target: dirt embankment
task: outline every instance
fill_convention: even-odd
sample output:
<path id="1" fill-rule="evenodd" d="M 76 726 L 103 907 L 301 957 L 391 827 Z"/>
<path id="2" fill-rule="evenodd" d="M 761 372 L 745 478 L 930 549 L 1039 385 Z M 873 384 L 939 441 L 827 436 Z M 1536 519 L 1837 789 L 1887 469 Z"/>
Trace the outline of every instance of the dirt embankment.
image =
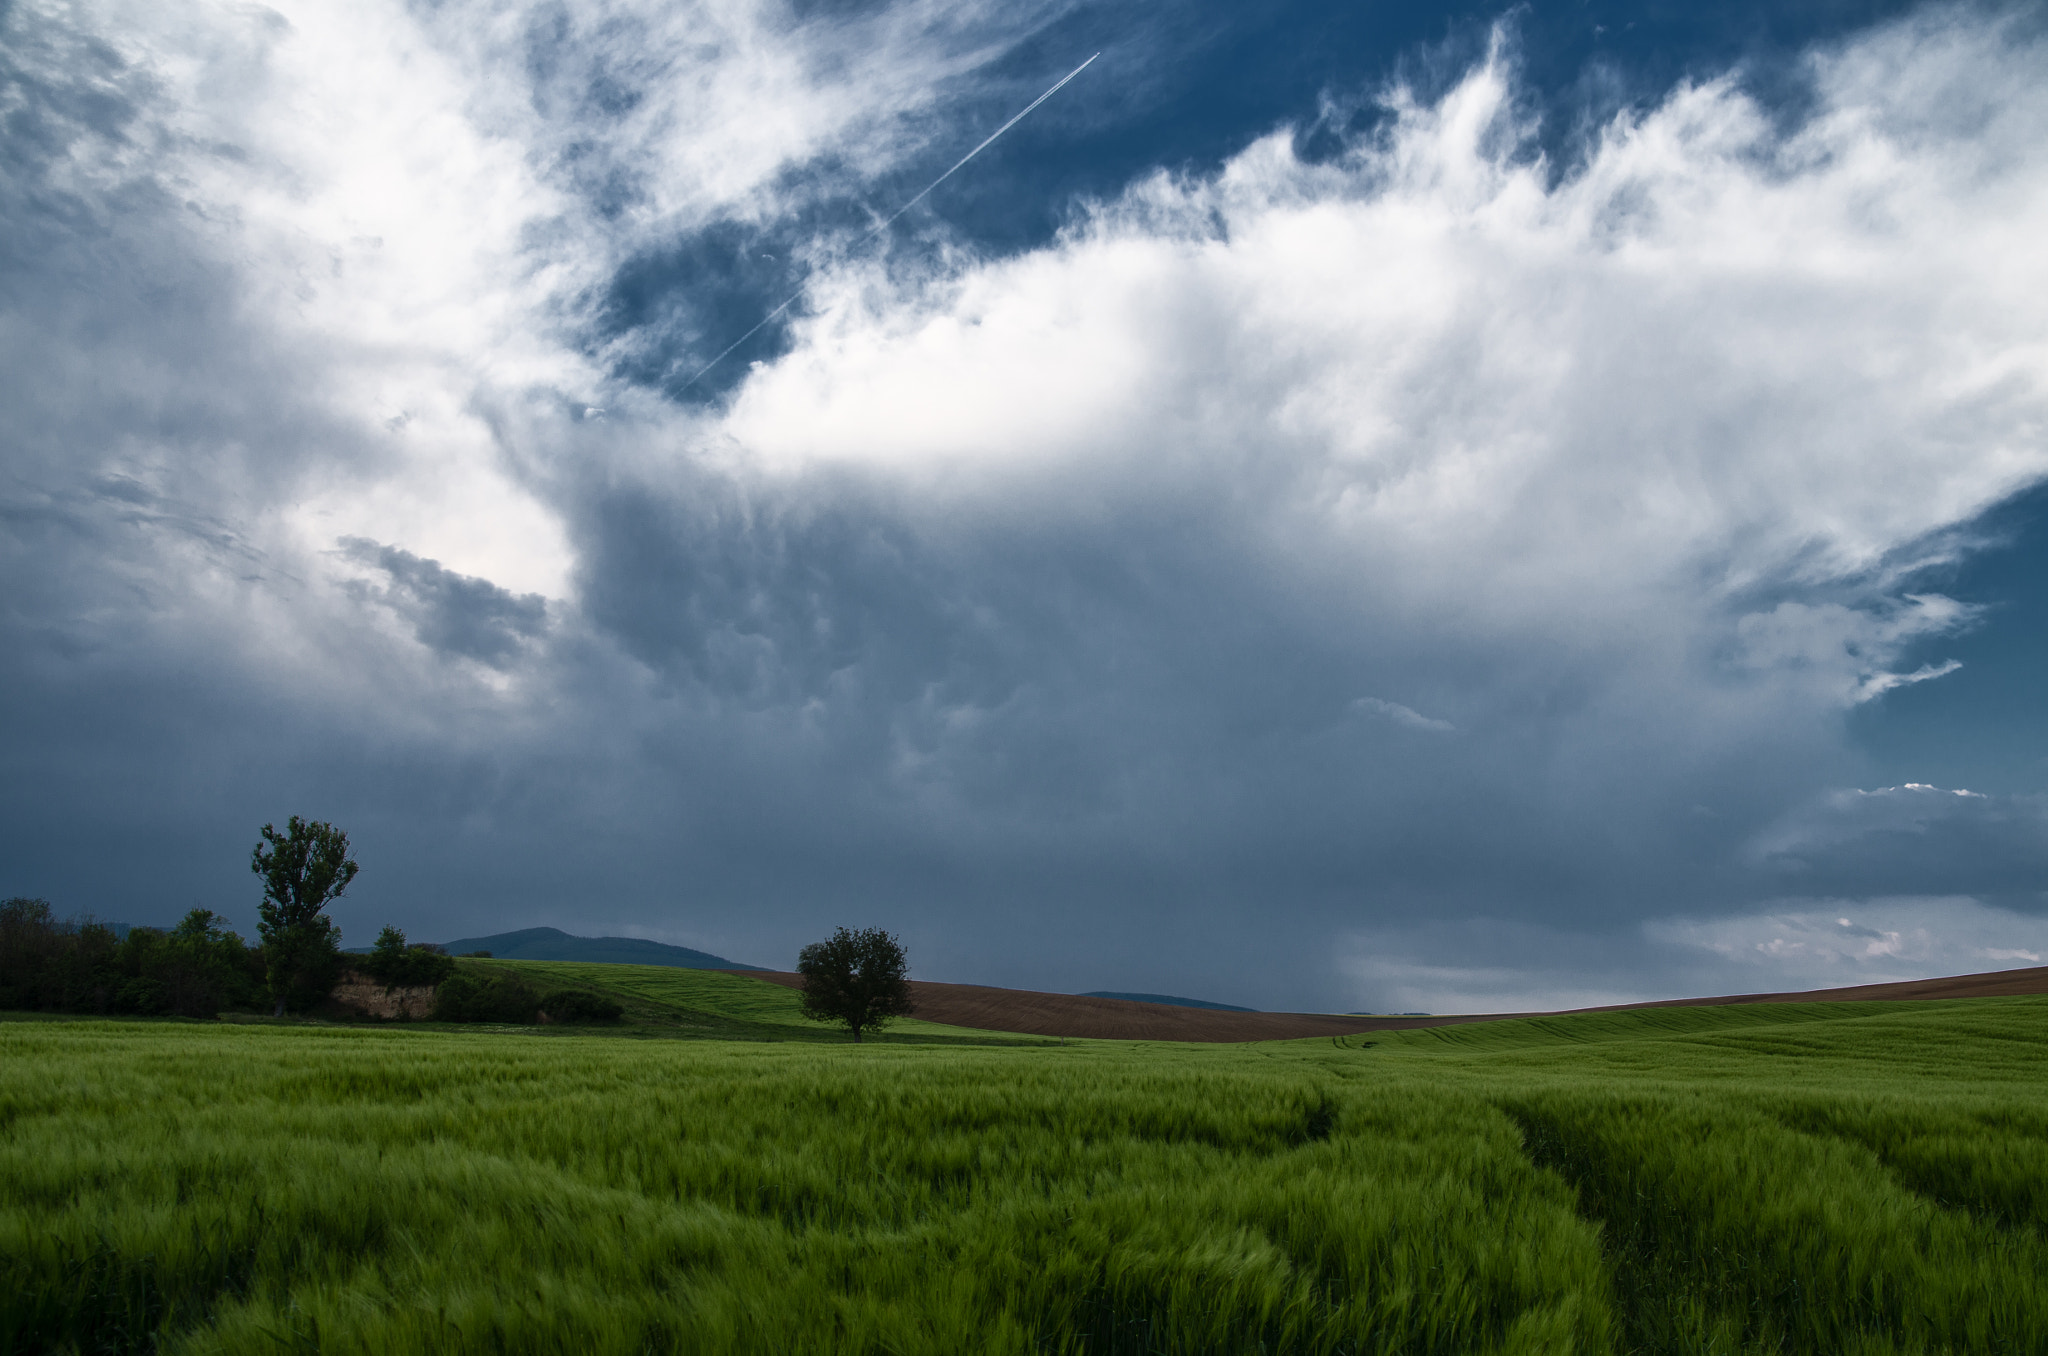
<path id="1" fill-rule="evenodd" d="M 431 986 L 385 988 L 381 983 L 357 971 L 345 970 L 339 983 L 330 995 L 331 1001 L 350 1013 L 380 1019 L 422 1020 L 431 1015 L 435 1004 L 435 988 Z"/>
<path id="2" fill-rule="evenodd" d="M 969 1028 L 1059 1037 L 1206 1042 L 1242 1042 L 1421 1028 L 1555 1013 L 1506 1013 L 1419 1017 L 1348 1016 L 1332 1014 L 1223 1012 L 1130 1001 L 911 980 L 918 1018 Z M 2035 968 L 1825 990 L 1671 1000 L 1569 1011 L 1596 1012 L 1679 1006 L 1782 1002 L 1897 1000 L 2012 996 L 2048 993 L 2048 966 Z M 800 975 L 771 971 L 728 971 L 792 988 L 801 987 Z"/>

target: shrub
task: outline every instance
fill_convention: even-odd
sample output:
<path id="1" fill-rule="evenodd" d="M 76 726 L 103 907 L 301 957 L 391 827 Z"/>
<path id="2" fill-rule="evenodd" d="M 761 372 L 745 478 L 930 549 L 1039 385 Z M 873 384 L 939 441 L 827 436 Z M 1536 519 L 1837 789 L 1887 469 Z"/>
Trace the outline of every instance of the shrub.
<path id="1" fill-rule="evenodd" d="M 623 1007 L 619 1002 L 599 994 L 577 990 L 558 990 L 546 996 L 540 1004 L 540 1011 L 552 1021 L 560 1023 L 606 1023 L 619 1021 L 623 1014 Z"/>
<path id="2" fill-rule="evenodd" d="M 438 987 L 433 1017 L 436 1021 L 455 1022 L 534 1023 L 540 1007 L 540 994 L 530 983 L 514 972 L 475 966 L 459 966 Z"/>
<path id="3" fill-rule="evenodd" d="M 358 962 L 359 968 L 390 990 L 403 987 L 433 987 L 443 982 L 455 970 L 455 961 L 439 947 L 427 944 L 408 944 L 404 933 L 395 927 L 385 926 L 370 954 Z"/>

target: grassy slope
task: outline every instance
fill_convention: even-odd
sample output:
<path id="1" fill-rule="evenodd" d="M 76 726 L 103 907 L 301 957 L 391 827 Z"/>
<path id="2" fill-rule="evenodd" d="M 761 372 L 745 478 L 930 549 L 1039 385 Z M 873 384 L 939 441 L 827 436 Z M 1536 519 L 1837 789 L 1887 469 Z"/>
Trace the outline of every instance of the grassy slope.
<path id="1" fill-rule="evenodd" d="M 170 1351 L 768 1351 L 1835 1352 L 2040 1351 L 2048 1324 L 2048 998 L 1956 1002 L 1650 1010 L 1245 1047 L 1079 1042 L 1056 1048 L 613 1041 L 456 1030 L 12 1022 L 0 1028 L 0 1350 L 136 1349 L 154 1332 Z M 799 1031 L 735 976 L 690 994 L 728 1018 Z"/>
<path id="2" fill-rule="evenodd" d="M 844 1042 L 850 1039 L 843 1029 L 805 1020 L 795 991 L 756 979 L 714 971 L 655 966 L 495 959 L 466 961 L 461 964 L 513 969 L 545 989 L 566 987 L 608 994 L 626 1006 L 625 1034 L 673 1035 L 746 1040 Z M 884 1031 L 863 1037 L 868 1042 L 930 1044 L 1048 1044 L 1044 1038 L 976 1031 L 909 1018 L 892 1021 Z"/>

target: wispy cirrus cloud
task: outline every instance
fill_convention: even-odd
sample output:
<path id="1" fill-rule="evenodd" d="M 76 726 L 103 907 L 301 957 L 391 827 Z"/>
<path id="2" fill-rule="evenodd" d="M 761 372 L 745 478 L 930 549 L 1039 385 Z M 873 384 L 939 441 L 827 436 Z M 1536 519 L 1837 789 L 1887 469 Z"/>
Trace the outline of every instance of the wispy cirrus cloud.
<path id="1" fill-rule="evenodd" d="M 1405 705 L 1374 697 L 1362 697 L 1352 700 L 1352 709 L 1388 720 L 1400 725 L 1415 729 L 1442 732 L 1452 732 L 1457 728 L 1448 721 L 1426 716 Z"/>

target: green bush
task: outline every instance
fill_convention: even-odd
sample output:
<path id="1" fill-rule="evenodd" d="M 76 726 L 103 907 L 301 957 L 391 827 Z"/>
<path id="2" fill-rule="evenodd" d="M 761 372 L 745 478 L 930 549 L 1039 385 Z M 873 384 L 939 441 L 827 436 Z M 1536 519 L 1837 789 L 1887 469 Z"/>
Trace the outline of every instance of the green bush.
<path id="1" fill-rule="evenodd" d="M 455 961 L 438 946 L 423 944 L 408 944 L 404 933 L 396 927 L 386 926 L 369 954 L 357 963 L 359 967 L 388 990 L 404 987 L 433 987 L 443 982 L 455 970 Z"/>
<path id="2" fill-rule="evenodd" d="M 586 991 L 565 989 L 550 993 L 541 1001 L 540 1010 L 550 1020 L 559 1023 L 606 1023 L 619 1021 L 623 1014 L 623 1006 L 613 999 Z"/>
<path id="3" fill-rule="evenodd" d="M 531 1023 L 536 1022 L 541 1003 L 539 991 L 515 972 L 476 966 L 459 966 L 437 988 L 434 1020 L 449 1022 Z"/>

